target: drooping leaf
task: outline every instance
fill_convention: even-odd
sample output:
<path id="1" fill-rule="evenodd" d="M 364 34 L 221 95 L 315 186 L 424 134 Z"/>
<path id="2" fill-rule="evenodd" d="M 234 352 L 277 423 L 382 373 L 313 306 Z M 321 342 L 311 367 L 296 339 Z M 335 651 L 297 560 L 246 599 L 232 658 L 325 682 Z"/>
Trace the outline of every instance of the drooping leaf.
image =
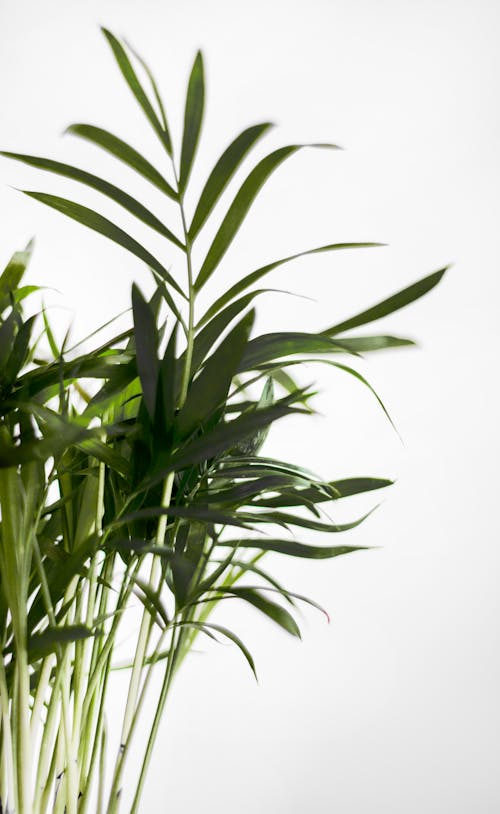
<path id="1" fill-rule="evenodd" d="M 402 308 L 418 299 L 434 288 L 439 282 L 449 267 L 447 266 L 421 279 L 368 309 L 348 319 L 334 325 L 321 333 L 331 336 L 377 320 Z"/>
<path id="2" fill-rule="evenodd" d="M 117 136 L 102 128 L 84 123 L 76 123 L 67 127 L 66 132 L 84 139 L 100 147 L 137 172 L 174 201 L 178 201 L 178 194 L 155 167 L 136 150 Z"/>
<path id="3" fill-rule="evenodd" d="M 222 586 L 215 589 L 220 593 L 228 593 L 244 600 L 253 606 L 289 633 L 294 636 L 301 638 L 300 630 L 293 616 L 283 607 L 265 597 L 257 590 L 250 588 L 238 586 L 232 586 L 228 587 Z"/>
<path id="4" fill-rule="evenodd" d="M 16 153 L 1 151 L 0 154 L 34 167 L 78 181 L 100 192 L 105 195 L 180 248 L 185 251 L 185 246 L 157 217 L 138 201 L 130 195 L 109 182 L 99 177 L 73 166 L 49 159 Z"/>
<path id="5" fill-rule="evenodd" d="M 151 484 L 160 480 L 171 471 L 175 471 L 200 462 L 209 460 L 219 454 L 228 450 L 240 440 L 259 428 L 266 426 L 284 416 L 303 413 L 303 410 L 288 406 L 285 400 L 275 404 L 269 408 L 256 411 L 251 414 L 241 416 L 228 423 L 218 425 L 204 436 L 191 442 L 174 454 L 167 465 L 154 475 L 146 482 Z"/>
<path id="6" fill-rule="evenodd" d="M 284 160 L 295 153 L 305 145 L 290 145 L 276 150 L 261 160 L 248 176 L 237 193 L 215 236 L 203 263 L 195 283 L 196 290 L 201 289 L 211 276 L 230 245 L 258 193 L 268 178 Z"/>
<path id="7" fill-rule="evenodd" d="M 53 208 L 74 220 L 107 237 L 133 254 L 155 270 L 165 281 L 184 297 L 182 290 L 161 263 L 147 250 L 133 238 L 106 218 L 94 211 L 73 201 L 49 194 L 32 191 L 22 190 L 25 194 Z"/>
<path id="8" fill-rule="evenodd" d="M 159 120 L 157 115 L 136 75 L 135 71 L 125 50 L 119 41 L 109 30 L 103 28 L 101 29 L 109 44 L 112 50 L 120 70 L 129 87 L 168 154 L 171 156 L 172 152 L 172 147 L 170 137 L 167 129 Z"/>
<path id="9" fill-rule="evenodd" d="M 271 123 L 264 123 L 247 128 L 232 142 L 219 159 L 207 180 L 200 197 L 189 229 L 189 239 L 194 241 L 226 187 L 236 172 L 242 161 L 254 145 L 271 127 Z"/>
<path id="10" fill-rule="evenodd" d="M 240 649 L 257 680 L 257 676 L 254 661 L 248 649 L 236 634 L 224 626 L 217 624 L 205 622 L 187 621 L 189 622 L 183 622 L 175 623 L 174 626 L 189 627 L 208 633 L 213 630 L 219 633 L 232 641 Z"/>
<path id="11" fill-rule="evenodd" d="M 185 190 L 192 167 L 201 130 L 204 106 L 204 72 L 202 55 L 199 50 L 196 55 L 190 76 L 187 93 L 184 118 L 184 125 L 180 165 L 179 188 L 181 193 Z"/>

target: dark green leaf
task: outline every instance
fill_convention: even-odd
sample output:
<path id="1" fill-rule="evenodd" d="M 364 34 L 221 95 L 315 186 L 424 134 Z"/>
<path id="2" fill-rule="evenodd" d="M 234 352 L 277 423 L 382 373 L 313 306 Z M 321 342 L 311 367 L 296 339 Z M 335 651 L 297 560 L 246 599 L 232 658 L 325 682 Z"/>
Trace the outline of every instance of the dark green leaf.
<path id="1" fill-rule="evenodd" d="M 273 539 L 263 537 L 259 538 L 234 540 L 227 540 L 219 541 L 219 545 L 225 547 L 235 547 L 258 549 L 262 551 L 271 551 L 294 557 L 316 559 L 327 559 L 346 554 L 360 550 L 368 550 L 370 547 L 360 546 L 319 546 L 301 543 L 293 540 Z"/>
<path id="2" fill-rule="evenodd" d="M 194 62 L 189 81 L 185 108 L 183 138 L 182 145 L 180 167 L 179 188 L 181 193 L 185 190 L 192 167 L 201 130 L 204 105 L 204 72 L 202 54 L 198 51 Z"/>
<path id="3" fill-rule="evenodd" d="M 190 386 L 186 401 L 177 419 L 177 432 L 180 438 L 188 436 L 198 427 L 212 417 L 215 410 L 225 403 L 231 382 L 248 341 L 249 334 L 253 325 L 255 313 L 252 309 L 233 329 L 208 359 L 199 375 Z"/>
<path id="4" fill-rule="evenodd" d="M 2 151 L 0 154 L 27 164 L 80 182 L 102 193 L 117 203 L 129 212 L 180 248 L 185 251 L 185 245 L 153 214 L 144 206 L 134 198 L 114 185 L 99 177 L 78 168 L 56 161 L 39 157 Z"/>
<path id="5" fill-rule="evenodd" d="M 14 254 L 0 276 L 0 313 L 10 305 L 10 297 L 14 295 L 25 272 L 31 256 L 33 247 L 33 240 L 28 243 L 25 250 L 14 253 Z"/>
<path id="6" fill-rule="evenodd" d="M 442 278 L 448 267 L 443 268 L 421 279 L 404 289 L 364 311 L 363 311 L 349 319 L 334 325 L 322 332 L 324 335 L 332 336 L 344 331 L 375 321 L 402 308 L 423 296 L 438 284 Z"/>
<path id="7" fill-rule="evenodd" d="M 60 197 L 44 193 L 22 190 L 25 194 L 53 208 L 74 220 L 103 235 L 129 251 L 148 265 L 152 267 L 156 272 L 180 294 L 185 297 L 180 287 L 163 266 L 155 257 L 133 238 L 106 218 L 92 210 L 84 206 Z"/>
<path id="8" fill-rule="evenodd" d="M 257 680 L 257 676 L 253 659 L 249 651 L 239 637 L 231 631 L 225 627 L 217 624 L 204 622 L 205 623 L 190 621 L 188 622 L 184 622 L 176 623 L 176 626 L 192 627 L 193 628 L 209 634 L 212 629 L 228 638 L 240 649 Z"/>
<path id="9" fill-rule="evenodd" d="M 157 353 L 157 329 L 154 316 L 149 305 L 145 300 L 136 284 L 132 286 L 132 302 L 134 322 L 134 332 L 137 360 L 137 368 L 142 388 L 144 401 L 151 419 L 154 419 L 159 368 Z"/>
<path id="10" fill-rule="evenodd" d="M 256 366 L 282 357 L 302 353 L 328 353 L 343 352 L 348 349 L 342 347 L 333 340 L 320 334 L 314 334 L 294 332 L 281 332 L 261 335 L 250 341 L 238 368 L 238 372 L 255 369 Z"/>
<path id="11" fill-rule="evenodd" d="M 209 279 L 230 245 L 260 189 L 275 169 L 287 158 L 299 150 L 303 145 L 291 145 L 277 150 L 262 159 L 250 173 L 235 197 L 212 243 L 196 280 L 195 286 L 198 291 Z"/>
<path id="12" fill-rule="evenodd" d="M 281 606 L 265 597 L 256 590 L 250 588 L 237 586 L 225 587 L 223 586 L 216 589 L 219 593 L 228 593 L 242 599 L 252 605 L 292 635 L 301 638 L 300 631 L 295 620 L 291 614 Z"/>
<path id="13" fill-rule="evenodd" d="M 173 200 L 178 200 L 178 194 L 158 171 L 139 153 L 135 149 L 118 137 L 106 130 L 89 124 L 77 123 L 68 127 L 66 132 L 80 137 L 102 148 L 137 172 Z"/>
<path id="14" fill-rule="evenodd" d="M 253 146 L 269 129 L 272 125 L 268 122 L 247 128 L 235 139 L 224 152 L 212 171 L 203 189 L 189 229 L 189 238 L 193 242 L 221 195 L 245 157 Z"/>
<path id="15" fill-rule="evenodd" d="M 161 124 L 153 107 L 139 81 L 132 65 L 125 50 L 119 41 L 111 32 L 104 28 L 101 29 L 109 44 L 112 50 L 120 70 L 129 87 L 163 145 L 169 155 L 173 154 L 170 137 L 167 129 Z"/>

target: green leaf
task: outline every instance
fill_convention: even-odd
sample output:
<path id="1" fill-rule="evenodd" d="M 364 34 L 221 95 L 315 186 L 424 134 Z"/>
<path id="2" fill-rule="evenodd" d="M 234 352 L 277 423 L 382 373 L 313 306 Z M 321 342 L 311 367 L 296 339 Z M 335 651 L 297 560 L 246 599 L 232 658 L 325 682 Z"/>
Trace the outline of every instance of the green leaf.
<path id="1" fill-rule="evenodd" d="M 304 505 L 307 500 L 315 504 L 331 500 L 337 500 L 349 496 L 365 493 L 393 485 L 393 481 L 385 479 L 373 478 L 350 478 L 348 479 L 328 482 L 332 492 L 329 494 L 315 485 L 309 487 L 291 490 L 275 498 L 267 498 L 263 500 L 255 501 L 252 505 L 256 507 L 287 507 Z"/>
<path id="2" fill-rule="evenodd" d="M 157 354 L 157 346 L 158 340 L 156 322 L 150 307 L 135 283 L 132 287 L 132 301 L 134 324 L 134 332 L 137 361 L 137 368 L 142 387 L 144 402 L 152 421 L 154 417 L 159 369 Z"/>
<path id="3" fill-rule="evenodd" d="M 301 543 L 293 540 L 275 539 L 263 537 L 261 538 L 250 538 L 238 540 L 225 540 L 219 541 L 218 545 L 225 547 L 236 547 L 256 549 L 263 551 L 270 551 L 295 557 L 314 559 L 327 559 L 339 556 L 360 550 L 369 550 L 371 547 L 361 546 L 320 546 Z"/>
<path id="4" fill-rule="evenodd" d="M 11 353 L 5 368 L 5 381 L 8 386 L 12 385 L 27 359 L 32 330 L 36 316 L 32 316 L 21 326 L 14 341 Z"/>
<path id="5" fill-rule="evenodd" d="M 195 283 L 196 290 L 201 289 L 211 276 L 230 245 L 258 193 L 266 181 L 276 168 L 287 158 L 306 145 L 290 145 L 277 150 L 262 159 L 250 173 L 236 195 L 212 243 L 201 268 Z"/>
<path id="6" fill-rule="evenodd" d="M 204 104 L 204 72 L 202 55 L 199 50 L 194 61 L 189 81 L 185 108 L 183 137 L 180 166 L 179 189 L 181 193 L 185 190 L 192 167 L 199 139 L 202 123 Z"/>
<path id="7" fill-rule="evenodd" d="M 339 337 L 335 336 L 335 341 L 339 348 L 351 353 L 358 354 L 391 348 L 415 346 L 415 342 L 411 339 L 391 336 L 371 336 Z"/>
<path id="8" fill-rule="evenodd" d="M 244 351 L 254 321 L 255 313 L 252 309 L 233 329 L 208 359 L 199 375 L 190 386 L 186 401 L 177 419 L 177 433 L 180 438 L 186 437 L 213 416 L 215 410 L 225 403 L 231 382 Z"/>
<path id="9" fill-rule="evenodd" d="M 238 516 L 243 520 L 249 523 L 269 523 L 281 525 L 286 527 L 291 526 L 296 526 L 318 531 L 333 533 L 341 533 L 355 528 L 367 519 L 376 507 L 356 520 L 351 522 L 342 524 L 328 523 L 303 517 L 288 513 L 277 511 L 271 511 L 255 513 L 249 512 L 240 512 Z"/>
<path id="10" fill-rule="evenodd" d="M 227 303 L 251 285 L 278 267 L 294 260 L 302 257 L 321 253 L 346 249 L 380 247 L 386 244 L 365 242 L 366 243 L 341 243 L 329 244 L 301 252 L 272 262 L 246 275 L 219 297 L 210 307 L 199 322 L 199 328 L 203 325 Z"/>
<path id="11" fill-rule="evenodd" d="M 127 143 L 115 135 L 104 129 L 84 123 L 77 123 L 68 127 L 65 132 L 82 138 L 100 147 L 134 170 L 173 200 L 178 201 L 178 194 L 170 185 L 157 169 L 150 164 L 142 155 Z"/>
<path id="12" fill-rule="evenodd" d="M 14 253 L 4 270 L 0 276 L 0 313 L 10 305 L 10 296 L 14 295 L 25 272 L 31 257 L 34 243 L 32 239 L 27 245 L 25 250 Z"/>
<path id="13" fill-rule="evenodd" d="M 101 29 L 109 44 L 112 50 L 120 70 L 126 82 L 146 116 L 168 154 L 172 156 L 172 147 L 170 137 L 167 129 L 161 124 L 153 107 L 140 83 L 133 67 L 124 48 L 119 41 L 109 30 L 103 28 Z"/>
<path id="14" fill-rule="evenodd" d="M 25 194 L 55 209 L 70 218 L 107 237 L 133 254 L 155 270 L 162 278 L 184 297 L 182 290 L 161 263 L 145 248 L 129 235 L 106 218 L 94 211 L 82 205 L 60 197 L 44 193 L 22 190 Z"/>
<path id="15" fill-rule="evenodd" d="M 226 187 L 236 172 L 242 161 L 254 145 L 269 129 L 272 125 L 268 122 L 247 128 L 230 144 L 216 164 L 209 177 L 203 189 L 189 229 L 189 239 L 194 241 Z"/>
<path id="16" fill-rule="evenodd" d="M 228 593 L 244 600 L 256 608 L 292 635 L 301 638 L 300 630 L 293 616 L 285 609 L 281 606 L 265 597 L 256 590 L 250 588 L 237 586 L 226 587 L 222 586 L 216 589 L 220 593 Z"/>
<path id="17" fill-rule="evenodd" d="M 322 332 L 324 335 L 332 336 L 344 331 L 375 321 L 402 308 L 423 296 L 438 284 L 449 267 L 447 266 L 423 278 L 388 298 L 350 318 L 334 325 Z"/>
<path id="18" fill-rule="evenodd" d="M 279 332 L 264 334 L 250 341 L 238 368 L 238 372 L 252 370 L 258 365 L 274 360 L 280 357 L 303 353 L 324 353 L 345 352 L 348 348 L 341 347 L 336 341 L 320 334 L 316 334 L 293 332 Z"/>
<path id="19" fill-rule="evenodd" d="M 78 181 L 102 193 L 180 248 L 185 251 L 185 246 L 159 219 L 144 206 L 134 198 L 114 185 L 99 177 L 78 168 L 56 161 L 39 157 L 3 151 L 0 151 L 0 155 L 11 158 L 31 166 Z"/>
<path id="20" fill-rule="evenodd" d="M 256 679 L 257 677 L 254 661 L 249 651 L 240 638 L 233 632 L 227 628 L 218 624 L 203 622 L 190 621 L 188 622 L 183 622 L 175 623 L 174 626 L 189 627 L 196 629 L 209 634 L 211 630 L 214 630 L 232 641 L 240 649 L 251 669 Z M 216 638 L 212 636 L 211 638 Z"/>

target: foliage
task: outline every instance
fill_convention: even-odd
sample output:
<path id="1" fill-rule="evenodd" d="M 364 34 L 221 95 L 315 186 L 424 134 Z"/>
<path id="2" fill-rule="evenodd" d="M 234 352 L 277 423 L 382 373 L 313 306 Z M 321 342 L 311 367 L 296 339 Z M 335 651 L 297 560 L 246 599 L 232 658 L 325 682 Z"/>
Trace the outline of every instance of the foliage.
<path id="1" fill-rule="evenodd" d="M 375 246 L 367 243 L 333 243 L 309 249 L 242 274 L 230 289 L 220 293 L 201 316 L 197 311 L 197 294 L 214 275 L 262 186 L 281 163 L 302 147 L 294 144 L 274 150 L 253 166 L 234 196 L 198 269 L 193 268 L 193 247 L 227 186 L 271 125 L 264 123 L 247 128 L 227 147 L 206 180 L 189 224 L 184 204 L 202 126 L 204 103 L 203 59 L 197 53 L 188 84 L 181 149 L 177 156 L 156 82 L 144 61 L 108 31 L 104 31 L 119 69 L 166 155 L 168 178 L 131 145 L 109 131 L 87 124 L 74 124 L 68 131 L 104 150 L 136 172 L 178 206 L 183 232 L 179 235 L 132 195 L 90 172 L 50 159 L 8 152 L 3 155 L 84 184 L 115 202 L 167 241 L 165 249 L 180 253 L 186 268 L 186 282 L 166 262 L 96 210 L 58 196 L 27 190 L 26 194 L 116 242 L 146 264 L 154 277 L 155 291 L 149 300 L 133 285 L 131 327 L 85 354 L 57 344 L 46 313 L 25 317 L 26 302 L 38 288 L 21 284 L 32 248 L 15 254 L 0 278 L 0 636 L 1 806 L 18 814 L 118 812 L 127 756 L 154 670 L 162 671 L 162 686 L 130 813 L 137 811 L 155 739 L 172 679 L 199 633 L 233 641 L 255 673 L 253 657 L 236 633 L 208 619 L 221 600 L 233 597 L 247 603 L 293 636 L 301 635 L 293 612 L 300 598 L 286 589 L 259 562 L 266 552 L 311 559 L 331 558 L 357 550 L 355 546 L 296 540 L 297 528 L 338 535 L 365 520 L 364 516 L 339 526 L 324 517 L 324 505 L 390 485 L 388 480 L 366 477 L 326 480 L 294 464 L 260 454 L 271 424 L 286 416 L 311 413 L 311 390 L 297 386 L 289 368 L 314 357 L 369 385 L 353 365 L 360 353 L 412 344 L 411 340 L 382 335 L 352 335 L 350 331 L 387 315 L 421 297 L 441 280 L 443 269 L 321 333 L 286 332 L 255 335 L 253 299 L 263 291 L 254 285 L 281 265 L 307 255 Z M 143 605 L 118 753 L 107 789 L 105 703 L 117 638 L 127 611 L 137 598 Z M 50 350 L 51 358 L 39 358 L 41 338 Z"/>

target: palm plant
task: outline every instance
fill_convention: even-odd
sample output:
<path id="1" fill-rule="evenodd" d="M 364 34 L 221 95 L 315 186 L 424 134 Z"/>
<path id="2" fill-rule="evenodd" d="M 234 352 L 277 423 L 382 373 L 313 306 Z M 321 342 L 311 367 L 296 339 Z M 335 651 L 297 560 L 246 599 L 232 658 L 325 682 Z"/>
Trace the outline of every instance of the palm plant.
<path id="1" fill-rule="evenodd" d="M 421 297 L 440 281 L 444 268 L 321 333 L 285 332 L 253 335 L 254 299 L 266 290 L 254 286 L 279 266 L 303 256 L 379 245 L 372 243 L 334 243 L 312 248 L 245 273 L 199 315 L 197 296 L 217 269 L 258 193 L 274 170 L 301 145 L 287 145 L 269 153 L 250 170 L 220 223 L 200 268 L 193 267 L 193 247 L 238 168 L 271 125 L 265 123 L 246 128 L 226 149 L 207 178 L 189 224 L 184 203 L 202 126 L 204 103 L 203 59 L 198 52 L 189 78 L 180 155 L 177 159 L 159 89 L 146 63 L 126 44 L 104 29 L 118 67 L 165 152 L 168 176 L 117 135 L 88 124 L 74 124 L 68 131 L 101 148 L 131 168 L 178 206 L 183 233 L 179 236 L 141 202 L 101 177 L 55 160 L 9 152 L 3 155 L 85 184 L 118 204 L 164 238 L 184 261 L 185 274 L 169 272 L 166 262 L 97 211 L 65 198 L 31 190 L 25 193 L 114 241 L 145 263 L 154 277 L 154 294 L 147 299 L 136 284 L 132 288 L 132 326 L 85 354 L 56 341 L 46 311 L 25 318 L 24 309 L 38 288 L 21 284 L 32 247 L 15 254 L 0 278 L 0 634 L 3 656 L 0 662 L 0 810 L 18 814 L 118 812 L 126 762 L 155 670 L 163 674 L 143 761 L 138 768 L 130 814 L 137 812 L 157 732 L 173 678 L 199 634 L 233 641 L 255 673 L 254 659 L 236 632 L 208 620 L 221 599 L 236 598 L 251 605 L 293 636 L 301 635 L 294 614 L 297 601 L 312 602 L 287 590 L 260 562 L 268 550 L 292 557 L 322 559 L 347 554 L 360 546 L 303 542 L 294 536 L 301 529 L 334 535 L 358 526 L 366 517 L 341 525 L 328 520 L 323 508 L 347 496 L 385 488 L 390 480 L 367 477 L 327 480 L 296 465 L 260 454 L 271 423 L 285 416 L 311 413 L 311 389 L 298 386 L 289 369 L 311 359 L 331 365 L 371 387 L 353 365 L 361 353 L 413 344 L 411 340 L 385 335 L 352 335 L 351 331 L 381 318 Z M 123 618 L 138 599 L 142 605 L 117 755 L 107 755 L 106 695 Z M 38 349 L 43 336 L 51 358 L 41 358 Z"/>

